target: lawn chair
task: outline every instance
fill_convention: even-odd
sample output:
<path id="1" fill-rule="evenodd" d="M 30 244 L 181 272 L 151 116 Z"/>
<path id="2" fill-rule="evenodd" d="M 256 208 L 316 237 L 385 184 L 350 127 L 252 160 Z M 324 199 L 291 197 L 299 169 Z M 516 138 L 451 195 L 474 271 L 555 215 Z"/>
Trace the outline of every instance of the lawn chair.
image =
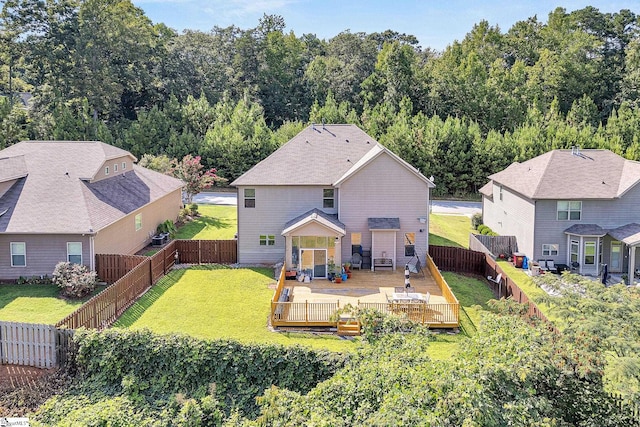
<path id="1" fill-rule="evenodd" d="M 354 253 L 353 255 L 352 253 L 351 263 L 351 267 L 352 269 L 356 269 L 356 268 L 360 270 L 362 269 L 362 256 L 358 253 Z"/>

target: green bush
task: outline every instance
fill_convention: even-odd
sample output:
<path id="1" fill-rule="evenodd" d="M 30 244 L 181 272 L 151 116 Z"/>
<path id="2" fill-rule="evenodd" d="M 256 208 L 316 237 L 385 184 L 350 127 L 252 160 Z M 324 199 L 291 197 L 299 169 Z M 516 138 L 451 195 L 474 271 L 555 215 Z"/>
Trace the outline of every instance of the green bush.
<path id="1" fill-rule="evenodd" d="M 192 216 L 197 216 L 198 214 L 198 205 L 195 203 L 191 203 L 189 206 L 189 210 Z"/>
<path id="2" fill-rule="evenodd" d="M 307 392 L 319 382 L 326 380 L 345 364 L 347 358 L 341 354 L 295 346 L 284 346 L 269 344 L 256 344 L 248 345 L 226 340 L 201 340 L 181 335 L 158 335 L 146 330 L 133 331 L 117 329 L 110 329 L 102 332 L 79 330 L 73 339 L 78 343 L 77 367 L 83 383 L 96 385 L 99 390 L 111 390 L 116 394 L 125 394 L 130 400 L 167 401 L 177 393 L 183 393 L 187 399 L 201 399 L 208 395 L 211 384 L 215 384 L 216 393 L 224 402 L 225 409 L 231 411 L 236 409 L 246 415 L 257 415 L 256 398 L 272 385 L 303 393 Z"/>
<path id="3" fill-rule="evenodd" d="M 86 266 L 67 262 L 59 262 L 55 267 L 51 281 L 62 290 L 63 295 L 73 298 L 81 298 L 91 293 L 95 288 L 97 281 L 97 276 L 95 271 L 89 271 Z"/>
<path id="4" fill-rule="evenodd" d="M 486 225 L 482 224 L 477 227 L 477 231 L 481 234 L 484 234 L 484 231 L 489 228 Z"/>
<path id="5" fill-rule="evenodd" d="M 156 231 L 158 234 L 163 233 L 168 233 L 172 237 L 174 236 L 177 230 L 177 228 L 172 220 L 168 219 L 158 225 Z"/>
<path id="6" fill-rule="evenodd" d="M 477 230 L 479 227 L 479 226 L 483 225 L 483 220 L 482 213 L 478 213 L 480 212 L 473 214 L 473 216 L 471 218 L 472 227 Z"/>

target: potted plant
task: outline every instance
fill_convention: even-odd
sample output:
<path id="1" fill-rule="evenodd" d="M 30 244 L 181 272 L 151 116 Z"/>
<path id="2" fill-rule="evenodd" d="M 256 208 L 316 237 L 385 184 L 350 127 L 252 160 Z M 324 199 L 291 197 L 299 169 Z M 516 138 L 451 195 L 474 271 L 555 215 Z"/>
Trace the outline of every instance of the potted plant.
<path id="1" fill-rule="evenodd" d="M 327 277 L 329 281 L 333 281 L 336 275 L 335 270 L 335 263 L 333 259 L 334 258 L 329 258 L 327 265 L 328 269 Z"/>

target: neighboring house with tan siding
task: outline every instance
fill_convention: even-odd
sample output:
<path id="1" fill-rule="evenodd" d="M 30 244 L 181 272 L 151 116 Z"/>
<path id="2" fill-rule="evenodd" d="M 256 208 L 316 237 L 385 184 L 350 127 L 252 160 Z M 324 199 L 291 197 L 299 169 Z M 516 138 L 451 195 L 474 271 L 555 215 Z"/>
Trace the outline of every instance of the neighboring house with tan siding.
<path id="1" fill-rule="evenodd" d="M 158 225 L 167 219 L 175 220 L 182 205 L 181 196 L 182 181 L 135 165 L 136 158 L 127 151 L 100 142 L 42 141 L 24 141 L 0 151 L 0 279 L 13 279 L 51 274 L 56 264 L 62 260 L 84 264 L 93 270 L 96 253 L 134 253 L 148 244 Z"/>
<path id="2" fill-rule="evenodd" d="M 608 150 L 581 149 L 575 148 L 571 150 L 554 150 L 524 162 L 512 164 L 504 170 L 490 176 L 490 180 L 480 191 L 483 197 L 483 222 L 499 235 L 513 235 L 517 237 L 518 250 L 533 260 L 553 260 L 555 264 L 565 264 L 580 274 L 599 275 L 605 263 L 610 272 L 633 273 L 640 264 L 636 249 L 640 241 L 640 163 L 627 160 Z"/>
<path id="3" fill-rule="evenodd" d="M 434 184 L 417 170 L 354 125 L 311 125 L 232 183 L 238 190 L 238 261 L 247 264 L 284 262 L 288 269 L 312 270 L 314 277 L 326 277 L 330 259 L 339 265 L 350 260 L 355 251 L 373 259 L 387 258 L 395 268 L 412 260 L 414 251 L 424 264 L 428 246 L 429 196 Z"/>

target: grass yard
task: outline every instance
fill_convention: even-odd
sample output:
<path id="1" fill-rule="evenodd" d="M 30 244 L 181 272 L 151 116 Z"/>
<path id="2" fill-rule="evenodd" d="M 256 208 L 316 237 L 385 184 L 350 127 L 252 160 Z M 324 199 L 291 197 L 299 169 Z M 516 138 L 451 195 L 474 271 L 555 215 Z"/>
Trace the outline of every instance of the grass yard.
<path id="1" fill-rule="evenodd" d="M 270 303 L 274 290 L 270 285 L 274 285 L 273 270 L 264 268 L 234 269 L 222 266 L 203 267 L 184 270 L 174 270 L 149 291 L 137 302 L 116 322 L 115 327 L 146 328 L 159 333 L 172 333 L 179 332 L 205 339 L 233 339 L 242 342 L 278 343 L 288 345 L 297 344 L 337 351 L 343 351 L 355 348 L 356 341 L 347 340 L 331 335 L 319 335 L 292 333 L 275 333 L 268 330 L 266 326 L 270 310 Z"/>
<path id="2" fill-rule="evenodd" d="M 175 238 L 178 239 L 201 239 L 224 240 L 233 239 L 237 232 L 237 206 L 209 205 L 200 204 L 198 208 L 200 216 L 193 221 L 181 226 L 177 232 Z"/>
<path id="3" fill-rule="evenodd" d="M 6 321 L 23 322 L 43 324 L 54 324 L 61 320 L 81 306 L 89 297 L 81 300 L 67 300 L 59 297 L 59 289 L 53 285 L 0 285 L 0 321 Z M 105 287 L 99 287 L 96 292 L 101 291 Z"/>
<path id="4" fill-rule="evenodd" d="M 459 215 L 446 215 L 430 214 L 429 240 L 429 244 L 444 246 L 450 246 L 468 248 L 469 235 L 472 231 L 471 220 L 467 216 Z"/>
<path id="5" fill-rule="evenodd" d="M 115 327 L 132 328 L 147 328 L 158 333 L 183 333 L 203 339 L 232 339 L 249 343 L 259 342 L 292 345 L 296 344 L 336 351 L 350 351 L 356 348 L 358 341 L 347 340 L 328 334 L 317 335 L 297 333 L 275 333 L 268 330 L 266 326 L 270 310 L 270 300 L 274 291 L 270 285 L 274 285 L 273 270 L 261 268 L 245 269 L 233 269 L 222 266 L 204 266 L 183 270 L 174 270 L 149 291 L 116 322 Z M 486 286 L 479 281 L 447 272 L 446 278 L 456 293 L 460 293 L 462 325 L 462 332 L 456 335 L 438 334 L 429 349 L 429 355 L 435 359 L 446 359 L 456 352 L 460 344 L 475 332 L 476 328 L 473 323 L 478 321 L 480 312 L 492 295 Z"/>

